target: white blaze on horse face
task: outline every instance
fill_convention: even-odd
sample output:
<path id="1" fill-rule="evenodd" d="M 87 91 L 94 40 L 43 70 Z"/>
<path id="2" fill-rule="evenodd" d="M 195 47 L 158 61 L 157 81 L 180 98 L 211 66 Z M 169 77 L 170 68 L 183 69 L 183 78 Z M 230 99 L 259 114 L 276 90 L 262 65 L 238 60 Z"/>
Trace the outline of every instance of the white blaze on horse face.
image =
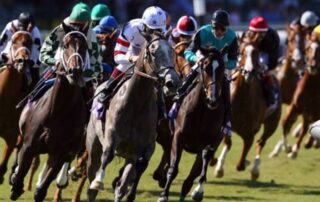
<path id="1" fill-rule="evenodd" d="M 216 70 L 219 66 L 218 62 L 215 59 L 212 63 L 212 73 L 213 71 L 212 80 L 213 84 L 212 85 L 212 98 L 214 102 L 218 99 L 216 97 L 217 93 L 216 84 L 215 85 L 216 79 L 215 72 Z"/>
<path id="2" fill-rule="evenodd" d="M 254 66 L 252 62 L 252 53 L 254 49 L 255 48 L 251 45 L 248 45 L 245 49 L 246 53 L 246 57 L 247 55 L 244 67 L 244 71 L 245 70 L 248 72 L 252 72 L 252 71 L 254 68 Z"/>
<path id="3" fill-rule="evenodd" d="M 302 54 L 299 48 L 298 47 L 300 43 L 300 39 L 301 40 L 298 34 L 297 36 L 296 34 L 295 39 L 295 43 L 297 44 L 293 52 L 293 53 L 292 57 L 294 61 L 298 61 L 302 59 Z"/>

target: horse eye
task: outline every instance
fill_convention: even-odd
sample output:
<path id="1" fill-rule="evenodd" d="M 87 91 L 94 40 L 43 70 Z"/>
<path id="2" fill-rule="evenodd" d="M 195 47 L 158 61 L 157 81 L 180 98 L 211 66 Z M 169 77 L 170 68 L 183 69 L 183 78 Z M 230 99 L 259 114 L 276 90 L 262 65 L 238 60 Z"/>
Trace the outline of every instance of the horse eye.
<path id="1" fill-rule="evenodd" d="M 24 60 L 20 58 L 15 60 L 19 63 L 23 63 L 24 61 Z"/>

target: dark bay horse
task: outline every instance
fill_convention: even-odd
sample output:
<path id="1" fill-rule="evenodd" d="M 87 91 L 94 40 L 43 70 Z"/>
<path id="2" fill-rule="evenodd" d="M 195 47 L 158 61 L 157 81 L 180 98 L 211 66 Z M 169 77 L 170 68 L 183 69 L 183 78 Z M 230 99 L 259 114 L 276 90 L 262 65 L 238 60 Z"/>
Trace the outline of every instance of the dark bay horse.
<path id="1" fill-rule="evenodd" d="M 200 66 L 200 73 L 197 84 L 185 98 L 181 105 L 175 124 L 175 129 L 172 143 L 170 161 L 170 167 L 168 171 L 166 184 L 159 200 L 159 202 L 164 202 L 169 200 L 169 191 L 171 184 L 178 173 L 178 167 L 183 149 L 189 152 L 197 155 L 191 171 L 189 175 L 184 182 L 182 188 L 180 195 L 180 201 L 184 201 L 186 196 L 191 189 L 195 179 L 200 175 L 199 183 L 192 194 L 193 199 L 197 201 L 201 201 L 203 197 L 203 184 L 206 180 L 206 173 L 209 162 L 213 156 L 222 139 L 221 128 L 223 123 L 225 111 L 225 107 L 222 96 L 222 84 L 224 77 L 224 72 L 223 51 L 221 53 L 214 48 L 210 48 L 209 50 L 202 50 L 202 54 L 206 57 L 203 66 Z"/>
<path id="2" fill-rule="evenodd" d="M 170 156 L 172 137 L 172 133 L 170 127 L 168 118 L 163 118 L 158 121 L 157 133 L 158 133 L 156 141 L 160 144 L 163 150 L 163 154 L 161 158 L 160 162 L 153 174 L 153 178 L 159 182 L 160 187 L 164 187 L 166 180 L 166 174 L 169 167 L 170 161 Z M 191 67 L 188 61 L 184 57 L 184 51 L 188 46 L 190 44 L 190 40 L 181 40 L 180 42 L 173 46 L 174 51 L 173 55 L 174 67 L 176 71 L 180 76 L 182 80 L 190 71 Z M 173 104 L 172 97 L 166 97 L 165 100 L 166 109 L 169 110 Z"/>
<path id="3" fill-rule="evenodd" d="M 236 168 L 239 172 L 245 170 L 247 162 L 246 157 L 254 141 L 254 137 L 263 124 L 264 126 L 264 131 L 261 137 L 256 141 L 256 155 L 251 172 L 251 179 L 256 180 L 259 176 L 259 167 L 261 163 L 261 159 L 260 158 L 262 150 L 266 142 L 275 131 L 281 116 L 281 103 L 279 99 L 279 104 L 274 112 L 267 114 L 267 105 L 261 81 L 262 74 L 264 69 L 259 61 L 259 52 L 252 41 L 248 38 L 244 36 L 240 40 L 240 59 L 238 62 L 239 69 L 235 80 L 232 84 L 231 96 L 232 112 L 232 131 L 236 132 L 243 140 L 243 148 L 241 156 Z M 215 173 L 223 173 L 223 164 L 226 157 L 227 146 L 225 146 L 222 153 L 219 157 Z M 276 82 L 275 78 L 272 79 Z"/>
<path id="4" fill-rule="evenodd" d="M 127 201 L 134 201 L 139 181 L 141 176 L 147 167 L 149 160 L 155 149 L 157 123 L 158 119 L 155 87 L 160 84 L 158 81 L 168 69 L 173 67 L 172 56 L 172 49 L 168 42 L 161 35 L 153 34 L 151 38 L 146 36 L 147 41 L 141 52 L 139 59 L 134 67 L 133 73 L 132 77 L 123 84 L 112 98 L 109 109 L 106 113 L 106 119 L 105 124 L 93 114 L 91 114 L 87 132 L 87 149 L 89 153 L 88 166 L 88 178 L 91 183 L 88 192 L 88 201 L 94 201 L 99 190 L 103 188 L 103 183 L 106 166 L 111 162 L 115 155 L 125 158 L 125 164 L 120 175 L 114 183 L 115 189 L 115 201 L 119 201 L 127 194 Z M 101 84 L 95 92 L 99 92 L 102 88 Z M 96 98 L 93 103 L 94 107 L 97 103 Z M 128 185 L 132 185 L 129 191 Z M 99 160 L 102 152 L 101 161 Z"/>
<path id="5" fill-rule="evenodd" d="M 82 69 L 86 67 L 87 61 L 86 57 L 88 48 L 85 35 L 77 31 L 71 31 L 64 36 L 63 41 L 57 52 L 57 58 L 61 61 L 56 67 L 56 80 L 52 88 L 47 91 L 40 99 L 32 103 L 28 103 L 23 110 L 19 122 L 20 130 L 23 137 L 23 145 L 19 154 L 19 159 L 18 168 L 11 178 L 12 187 L 10 199 L 15 200 L 20 197 L 23 192 L 23 181 L 32 161 L 33 157 L 42 153 L 48 153 L 48 159 L 43 173 L 43 178 L 37 186 L 35 191 L 34 200 L 37 202 L 43 201 L 46 195 L 49 185 L 55 178 L 65 162 L 70 162 L 75 156 L 79 149 L 81 140 L 83 137 L 86 120 L 86 109 L 85 102 L 83 98 L 82 88 L 85 84 L 82 75 Z"/>
<path id="6" fill-rule="evenodd" d="M 320 109 L 316 106 L 319 106 L 320 100 L 320 92 L 318 91 L 318 87 L 320 84 L 320 56 L 319 39 L 315 36 L 311 36 L 306 45 L 306 61 L 308 68 L 304 71 L 304 75 L 298 83 L 295 91 L 290 105 L 287 113 L 283 121 L 283 138 L 278 143 L 275 148 L 275 152 L 279 153 L 283 147 L 286 148 L 288 147 L 287 141 L 287 137 L 293 124 L 296 120 L 298 115 L 302 115 L 303 119 L 302 127 L 299 132 L 299 136 L 297 142 L 293 145 L 291 153 L 288 154 L 288 157 L 292 158 L 296 158 L 303 138 L 307 131 L 310 124 L 314 122 L 320 118 Z"/>
<path id="7" fill-rule="evenodd" d="M 3 184 L 4 176 L 7 170 L 7 165 L 9 158 L 17 143 L 17 139 L 19 134 L 19 128 L 18 123 L 20 114 L 23 109 L 16 109 L 15 105 L 24 97 L 27 95 L 29 87 L 27 81 L 27 76 L 29 69 L 31 65 L 31 59 L 30 61 L 32 46 L 32 38 L 29 32 L 22 31 L 18 31 L 13 35 L 11 40 L 12 44 L 10 48 L 10 55 L 8 55 L 8 62 L 0 67 L 0 104 L 1 108 L 0 113 L 0 136 L 5 139 L 5 144 L 4 149 L 3 158 L 0 164 L 0 184 Z"/>

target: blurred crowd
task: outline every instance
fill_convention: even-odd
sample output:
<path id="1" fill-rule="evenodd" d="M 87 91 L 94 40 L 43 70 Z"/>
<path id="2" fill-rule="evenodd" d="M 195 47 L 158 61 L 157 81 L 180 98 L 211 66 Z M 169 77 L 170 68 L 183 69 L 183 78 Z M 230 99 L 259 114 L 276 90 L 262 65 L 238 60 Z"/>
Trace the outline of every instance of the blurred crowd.
<path id="1" fill-rule="evenodd" d="M 319 2 L 319 0 L 237 0 L 206 0 L 206 10 L 207 14 L 203 19 L 209 19 L 213 11 L 219 8 L 225 9 L 229 11 L 232 25 L 236 25 L 247 24 L 252 17 L 258 15 L 264 16 L 270 23 L 277 24 L 282 24 L 290 21 L 300 14 L 304 11 L 310 9 L 319 14 L 320 7 L 316 6 Z M 79 2 L 79 0 L 71 0 L 67 1 L 63 0 L 31 0 L 27 1 L 23 0 L 0 0 L 0 11 L 1 13 L 0 26 L 4 26 L 10 20 L 18 16 L 19 13 L 23 11 L 28 11 L 36 16 L 36 22 L 41 29 L 51 29 L 57 25 L 64 18 L 69 15 L 72 7 L 75 3 Z M 130 19 L 136 18 L 141 16 L 144 9 L 151 5 L 158 5 L 170 13 L 174 22 L 182 15 L 193 15 L 193 1 L 197 0 L 146 0 L 82 0 L 92 7 L 98 3 L 103 3 L 108 5 L 112 14 L 117 18 L 120 23 L 124 23 Z"/>

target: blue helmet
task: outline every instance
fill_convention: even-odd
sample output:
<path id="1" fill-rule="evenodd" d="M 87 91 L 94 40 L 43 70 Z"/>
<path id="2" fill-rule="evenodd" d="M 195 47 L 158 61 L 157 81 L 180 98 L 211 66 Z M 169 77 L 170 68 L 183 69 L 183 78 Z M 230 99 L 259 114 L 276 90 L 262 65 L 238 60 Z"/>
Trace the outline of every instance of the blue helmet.
<path id="1" fill-rule="evenodd" d="M 113 31 L 113 30 L 118 28 L 118 23 L 116 19 L 112 16 L 107 16 L 103 17 L 100 21 L 100 22 L 98 26 L 100 29 L 101 33 L 108 33 Z"/>
<path id="2" fill-rule="evenodd" d="M 99 25 L 98 25 L 94 27 L 93 30 L 96 34 L 101 34 L 102 32 L 101 27 L 100 29 Z"/>

